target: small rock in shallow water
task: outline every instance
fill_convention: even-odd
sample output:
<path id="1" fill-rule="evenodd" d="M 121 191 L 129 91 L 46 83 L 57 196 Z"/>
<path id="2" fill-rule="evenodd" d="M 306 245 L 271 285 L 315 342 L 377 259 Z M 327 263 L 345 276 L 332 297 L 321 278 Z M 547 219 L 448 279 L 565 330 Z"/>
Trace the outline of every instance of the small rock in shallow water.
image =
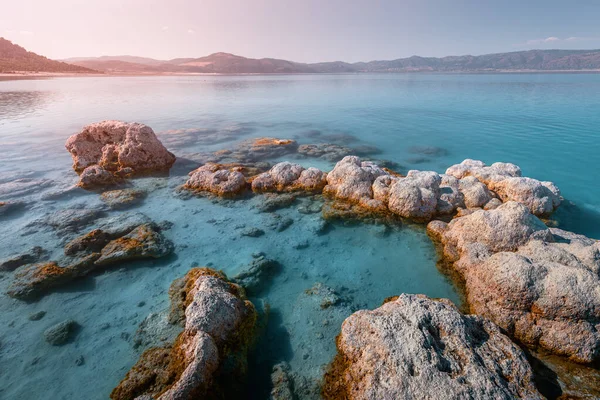
<path id="1" fill-rule="evenodd" d="M 253 237 L 254 238 L 264 235 L 265 232 L 262 230 L 258 228 L 252 227 L 254 228 L 249 228 L 245 229 L 241 232 L 241 236 Z"/>
<path id="2" fill-rule="evenodd" d="M 73 337 L 79 325 L 73 320 L 67 320 L 53 326 L 49 328 L 44 331 L 44 337 L 47 342 L 54 346 L 58 346 L 63 345 L 70 341 Z"/>
<path id="3" fill-rule="evenodd" d="M 31 321 L 37 321 L 41 319 L 46 315 L 46 311 L 39 311 L 29 315 L 28 319 Z"/>
<path id="4" fill-rule="evenodd" d="M 48 252 L 39 246 L 35 246 L 28 251 L 22 254 L 11 256 L 0 261 L 0 271 L 12 271 L 24 265 L 39 262 L 46 259 L 48 255 Z"/>
<path id="5" fill-rule="evenodd" d="M 116 210 L 132 207 L 141 203 L 146 196 L 146 192 L 141 190 L 131 189 L 121 189 L 108 191 L 103 192 L 100 199 L 112 209 L 118 209 Z"/>
<path id="6" fill-rule="evenodd" d="M 261 257 L 254 260 L 238 274 L 232 278 L 232 281 L 244 287 L 249 294 L 256 294 L 266 286 L 268 280 L 278 273 L 282 266 L 277 261 Z"/>
<path id="7" fill-rule="evenodd" d="M 76 358 L 75 363 L 76 366 L 79 366 L 83 365 L 85 361 L 83 356 L 81 354 L 80 356 Z"/>

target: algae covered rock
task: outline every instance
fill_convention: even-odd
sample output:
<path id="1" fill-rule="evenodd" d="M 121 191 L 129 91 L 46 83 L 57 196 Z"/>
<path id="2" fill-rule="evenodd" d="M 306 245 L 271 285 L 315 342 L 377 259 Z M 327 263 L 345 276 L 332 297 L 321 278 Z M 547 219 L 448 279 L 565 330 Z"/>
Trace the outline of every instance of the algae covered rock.
<path id="1" fill-rule="evenodd" d="M 353 399 L 431 399 L 484 398 L 510 399 L 514 398 L 543 399 L 534 384 L 533 372 L 522 350 L 488 320 L 477 316 L 463 315 L 448 300 L 433 300 L 421 295 L 402 294 L 397 298 L 372 311 L 360 310 L 344 320 L 341 333 L 337 340 L 338 354 L 326 376 L 323 394 L 326 399 L 342 398 Z"/>
<path id="2" fill-rule="evenodd" d="M 170 291 L 172 303 L 171 310 L 177 315 L 171 322 L 183 324 L 184 329 L 171 346 L 154 348 L 145 351 L 137 362 L 110 395 L 111 399 L 131 399 L 136 397 L 154 399 L 179 399 L 202 398 L 208 395 L 218 398 L 234 398 L 240 395 L 241 386 L 247 367 L 247 350 L 253 338 L 256 321 L 256 311 L 251 302 L 246 299 L 242 288 L 228 281 L 222 273 L 205 268 L 194 268 L 187 273 L 185 277 L 174 282 Z"/>

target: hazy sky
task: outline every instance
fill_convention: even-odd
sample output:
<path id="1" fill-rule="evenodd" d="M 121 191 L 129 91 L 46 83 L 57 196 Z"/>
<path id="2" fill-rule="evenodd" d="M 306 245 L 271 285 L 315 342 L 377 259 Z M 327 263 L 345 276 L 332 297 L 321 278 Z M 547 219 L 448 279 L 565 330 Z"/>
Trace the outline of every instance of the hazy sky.
<path id="1" fill-rule="evenodd" d="M 435 56 L 489 53 L 537 48 L 600 48 L 600 0 L 592 0 L 352 0 L 47 0 L 0 0 L 0 35 L 30 50 L 52 58 L 127 54 L 165 59 L 180 57 L 197 57 L 220 51 L 229 52 L 249 57 L 273 57 L 305 62 L 343 60 L 351 62 L 398 58 L 414 55 Z"/>

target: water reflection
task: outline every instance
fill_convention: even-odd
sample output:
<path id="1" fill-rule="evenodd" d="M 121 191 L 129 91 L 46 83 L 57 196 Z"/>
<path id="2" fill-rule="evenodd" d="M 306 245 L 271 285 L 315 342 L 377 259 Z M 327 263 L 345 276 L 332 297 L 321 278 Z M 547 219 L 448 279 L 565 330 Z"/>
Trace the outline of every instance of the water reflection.
<path id="1" fill-rule="evenodd" d="M 17 119 L 34 113 L 47 105 L 52 95 L 52 92 L 46 91 L 12 91 L 4 92 L 0 91 L 0 125 L 4 119 Z"/>

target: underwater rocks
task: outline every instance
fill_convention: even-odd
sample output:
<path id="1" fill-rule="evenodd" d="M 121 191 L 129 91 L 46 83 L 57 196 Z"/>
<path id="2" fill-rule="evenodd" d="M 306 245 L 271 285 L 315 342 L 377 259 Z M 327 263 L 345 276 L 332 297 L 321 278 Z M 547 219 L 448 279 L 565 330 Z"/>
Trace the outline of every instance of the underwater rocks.
<path id="1" fill-rule="evenodd" d="M 113 185 L 118 182 L 121 177 L 145 174 L 167 172 L 175 161 L 176 157 L 164 147 L 150 127 L 139 123 L 127 123 L 119 121 L 105 121 L 85 126 L 81 132 L 70 137 L 65 144 L 66 149 L 71 153 L 73 160 L 73 167 L 75 171 L 81 174 L 79 185 L 84 188 L 90 188 Z"/>
<path id="2" fill-rule="evenodd" d="M 252 190 L 257 193 L 266 192 L 292 192 L 315 193 L 320 193 L 327 183 L 326 178 L 327 174 L 315 168 L 311 168 L 305 169 L 298 164 L 287 162 L 283 162 L 275 165 L 270 170 L 255 177 L 252 182 Z"/>
<path id="3" fill-rule="evenodd" d="M 248 188 L 248 184 L 243 173 L 239 171 L 237 167 L 231 168 L 227 168 L 219 164 L 208 163 L 191 172 L 188 180 L 183 188 L 193 192 L 208 192 L 223 197 L 234 197 L 244 192 Z"/>
<path id="4" fill-rule="evenodd" d="M 402 295 L 372 311 L 360 310 L 344 320 L 341 333 L 337 340 L 338 354 L 325 378 L 323 394 L 326 399 L 392 399 L 426 398 L 435 399 L 478 398 L 516 398 L 543 399 L 534 384 L 533 372 L 522 350 L 489 321 L 478 316 L 462 315 L 454 305 L 447 300 L 433 300 L 421 295 Z"/>
<path id="5" fill-rule="evenodd" d="M 340 161 L 343 157 L 354 154 L 356 153 L 353 149 L 343 146 L 335 144 L 327 143 L 320 143 L 318 144 L 306 144 L 298 146 L 298 153 L 303 156 L 307 157 L 316 158 L 320 158 L 329 161 Z"/>
<path id="6" fill-rule="evenodd" d="M 275 159 L 291 153 L 296 153 L 299 144 L 296 141 L 288 139 L 280 139 L 274 138 L 262 137 L 243 141 L 235 146 L 233 149 L 226 149 L 207 154 L 199 154 L 198 157 L 192 157 L 202 162 L 221 163 L 229 162 L 246 163 L 255 163 L 269 159 Z"/>
<path id="7" fill-rule="evenodd" d="M 542 182 L 532 178 L 522 177 L 521 169 L 516 165 L 509 163 L 495 163 L 490 166 L 486 166 L 482 161 L 467 159 L 461 163 L 451 166 L 446 170 L 446 174 L 451 175 L 459 179 L 472 176 L 484 184 L 492 191 L 496 193 L 503 202 L 510 201 L 516 201 L 526 205 L 534 215 L 541 216 L 547 215 L 551 213 L 559 206 L 562 200 L 559 189 L 551 182 Z"/>
<path id="8" fill-rule="evenodd" d="M 12 215 L 26 208 L 26 203 L 18 201 L 4 202 L 0 201 L 0 218 Z"/>
<path id="9" fill-rule="evenodd" d="M 172 300 L 171 309 L 173 315 L 172 323 L 180 323 L 185 327 L 171 347 L 152 348 L 145 351 L 137 362 L 109 396 L 114 400 L 140 398 L 156 400 L 201 398 L 208 394 L 216 398 L 232 396 L 239 390 L 247 368 L 247 356 L 248 348 L 253 339 L 257 313 L 251 302 L 247 300 L 241 287 L 228 281 L 224 274 L 207 268 L 194 268 L 187 273 L 185 277 L 174 282 L 169 292 Z"/>
<path id="10" fill-rule="evenodd" d="M 24 265 L 38 262 L 46 259 L 48 255 L 48 251 L 38 246 L 35 246 L 26 252 L 21 254 L 14 255 L 6 258 L 0 261 L 0 271 L 12 271 Z"/>
<path id="11" fill-rule="evenodd" d="M 468 304 L 471 311 L 490 319 L 513 337 L 533 348 L 539 347 L 551 353 L 568 357 L 574 362 L 589 363 L 600 360 L 600 275 L 600 242 L 583 236 L 545 226 L 541 220 L 531 214 L 527 206 L 514 202 L 508 202 L 492 210 L 481 210 L 453 219 L 449 224 L 439 221 L 432 221 L 428 226 L 428 234 L 441 245 L 443 261 L 449 264 L 463 282 Z"/>
<path id="12" fill-rule="evenodd" d="M 146 192 L 141 190 L 131 189 L 122 189 L 118 190 L 105 191 L 101 194 L 100 199 L 112 209 L 118 210 L 128 208 L 137 205 L 143 201 L 146 196 Z"/>
<path id="13" fill-rule="evenodd" d="M 279 209 L 288 207 L 293 204 L 296 200 L 296 196 L 292 194 L 286 193 L 265 193 L 260 200 L 259 204 L 257 205 L 257 209 L 261 212 L 271 212 L 275 211 Z"/>
<path id="14" fill-rule="evenodd" d="M 268 281 L 281 270 L 281 266 L 277 261 L 266 258 L 262 255 L 255 259 L 239 273 L 231 279 L 231 281 L 240 285 L 251 295 L 256 295 L 268 285 Z"/>
<path id="15" fill-rule="evenodd" d="M 53 326 L 49 328 L 44 331 L 44 339 L 50 344 L 54 346 L 60 346 L 65 344 L 69 342 L 79 326 L 74 320 L 67 320 Z"/>
<path id="16" fill-rule="evenodd" d="M 22 268 L 15 274 L 14 279 L 8 289 L 7 294 L 12 297 L 22 300 L 32 300 L 48 292 L 57 287 L 68 283 L 77 278 L 82 277 L 99 268 L 137 259 L 164 257 L 173 251 L 173 244 L 163 236 L 155 224 L 144 224 L 127 231 L 116 231 L 119 235 L 97 229 L 68 243 L 65 247 L 65 253 L 68 257 L 63 260 L 30 265 Z"/>

